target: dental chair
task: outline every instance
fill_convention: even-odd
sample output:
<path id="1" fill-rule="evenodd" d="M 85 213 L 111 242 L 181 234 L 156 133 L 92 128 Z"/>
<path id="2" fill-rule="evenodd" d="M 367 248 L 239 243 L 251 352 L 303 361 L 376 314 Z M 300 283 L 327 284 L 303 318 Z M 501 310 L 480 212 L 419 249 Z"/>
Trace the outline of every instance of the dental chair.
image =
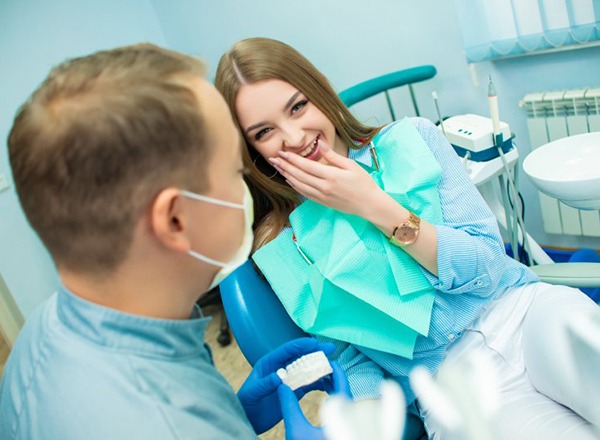
<path id="1" fill-rule="evenodd" d="M 260 358 L 278 347 L 287 340 L 309 336 L 293 322 L 266 280 L 257 273 L 250 259 L 224 280 L 220 285 L 222 302 L 229 321 L 230 328 L 244 356 L 253 367 Z M 407 415 L 403 440 L 414 440 L 421 439 L 425 433 L 421 420 L 417 416 Z"/>

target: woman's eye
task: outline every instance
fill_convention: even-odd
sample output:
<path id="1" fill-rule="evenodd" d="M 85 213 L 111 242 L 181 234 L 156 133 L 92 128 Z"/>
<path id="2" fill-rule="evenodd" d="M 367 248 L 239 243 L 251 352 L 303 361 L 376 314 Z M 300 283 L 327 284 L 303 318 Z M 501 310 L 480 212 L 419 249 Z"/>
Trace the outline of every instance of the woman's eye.
<path id="1" fill-rule="evenodd" d="M 292 114 L 297 112 L 303 108 L 308 102 L 307 98 L 298 102 L 293 106 L 291 110 Z"/>
<path id="2" fill-rule="evenodd" d="M 258 141 L 268 133 L 271 129 L 269 128 L 264 128 L 256 133 L 254 137 L 255 141 Z"/>

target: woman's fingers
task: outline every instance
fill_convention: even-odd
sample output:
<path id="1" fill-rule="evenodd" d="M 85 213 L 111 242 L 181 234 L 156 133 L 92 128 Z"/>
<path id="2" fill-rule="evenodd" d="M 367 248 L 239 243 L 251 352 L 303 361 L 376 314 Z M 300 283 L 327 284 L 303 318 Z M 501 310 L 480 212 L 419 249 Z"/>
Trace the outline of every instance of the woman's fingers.
<path id="1" fill-rule="evenodd" d="M 296 191 L 301 194 L 310 199 L 319 202 L 321 202 L 320 192 L 313 187 L 302 182 L 291 176 L 286 178 L 286 182 Z"/>
<path id="2" fill-rule="evenodd" d="M 331 176 L 336 168 L 348 169 L 349 165 L 347 162 L 352 162 L 351 160 L 343 157 L 336 153 L 330 149 L 322 151 L 322 157 L 325 158 L 326 164 L 320 162 L 307 159 L 297 154 L 282 151 L 278 153 L 280 158 L 297 167 L 315 176 L 325 179 Z"/>
<path id="3" fill-rule="evenodd" d="M 340 168 L 347 169 L 352 161 L 346 157 L 339 154 L 329 147 L 322 144 L 321 149 L 321 157 L 325 159 L 327 163 L 333 166 Z"/>
<path id="4" fill-rule="evenodd" d="M 330 207 L 347 212 L 354 212 L 356 203 L 356 191 L 352 189 L 355 183 L 361 182 L 366 178 L 369 182 L 373 182 L 366 172 L 353 161 L 342 156 L 330 149 L 325 148 L 323 152 L 324 163 L 312 161 L 293 153 L 285 152 L 279 152 L 280 157 L 268 159 L 294 190 L 312 200 Z"/>
<path id="5" fill-rule="evenodd" d="M 269 160 L 283 177 L 294 182 L 300 182 L 314 188 L 318 188 L 322 183 L 322 179 L 313 175 L 298 167 L 282 159 L 274 159 L 270 158 Z"/>

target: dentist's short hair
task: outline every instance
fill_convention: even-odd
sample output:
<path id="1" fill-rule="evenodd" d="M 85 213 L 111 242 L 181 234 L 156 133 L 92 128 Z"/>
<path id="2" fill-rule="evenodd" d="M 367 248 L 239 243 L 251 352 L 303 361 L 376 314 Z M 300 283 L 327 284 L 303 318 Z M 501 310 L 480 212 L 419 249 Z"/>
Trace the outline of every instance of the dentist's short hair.
<path id="1" fill-rule="evenodd" d="M 67 61 L 54 68 L 45 80 L 19 110 L 8 138 L 9 156 L 17 193 L 28 220 L 49 251 L 58 267 L 79 271 L 103 272 L 114 270 L 126 256 L 132 240 L 134 226 L 161 189 L 170 186 L 184 187 L 193 191 L 202 191 L 207 182 L 204 172 L 210 153 L 200 106 L 196 97 L 189 85 L 193 79 L 205 77 L 205 67 L 201 60 L 148 44 L 140 44 L 104 51 Z"/>

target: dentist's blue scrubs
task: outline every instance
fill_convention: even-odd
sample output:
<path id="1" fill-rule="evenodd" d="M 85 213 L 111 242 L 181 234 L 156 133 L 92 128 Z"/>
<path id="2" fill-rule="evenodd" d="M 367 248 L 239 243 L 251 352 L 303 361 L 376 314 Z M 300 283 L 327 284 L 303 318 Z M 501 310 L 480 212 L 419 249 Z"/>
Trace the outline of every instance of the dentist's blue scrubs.
<path id="1" fill-rule="evenodd" d="M 0 390 L 0 439 L 104 440 L 195 439 L 257 439 L 232 388 L 214 368 L 209 350 L 204 343 L 204 333 L 209 318 L 200 317 L 198 312 L 188 320 L 162 320 L 129 315 L 88 302 L 61 288 L 29 318 L 14 347 L 5 369 Z"/>

